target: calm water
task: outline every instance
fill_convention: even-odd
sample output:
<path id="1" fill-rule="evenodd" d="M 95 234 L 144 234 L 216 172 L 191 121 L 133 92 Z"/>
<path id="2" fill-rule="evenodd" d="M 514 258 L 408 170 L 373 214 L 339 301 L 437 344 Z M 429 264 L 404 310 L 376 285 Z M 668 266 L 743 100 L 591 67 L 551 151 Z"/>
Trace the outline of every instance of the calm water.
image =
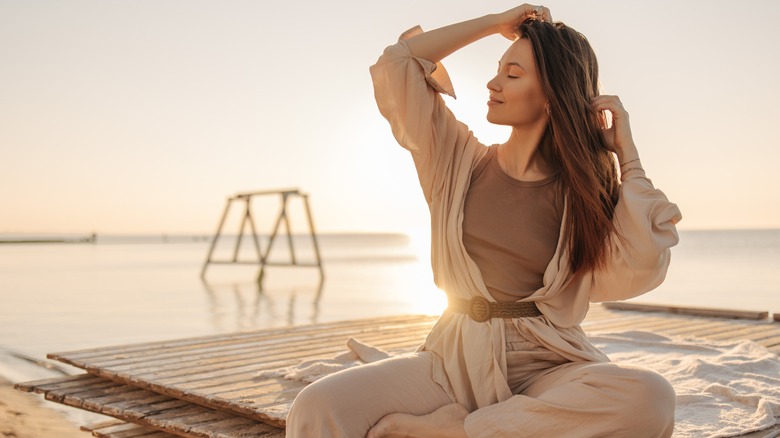
<path id="1" fill-rule="evenodd" d="M 97 244 L 54 244 L 0 245 L 0 374 L 15 382 L 40 377 L 40 370 L 13 356 L 10 351 L 42 359 L 46 353 L 101 346 L 229 332 L 250 329 L 406 313 L 439 313 L 445 304 L 444 296 L 432 284 L 426 244 L 402 235 L 324 235 L 320 243 L 326 271 L 326 281 L 320 285 L 316 268 L 269 268 L 261 290 L 254 280 L 258 271 L 255 267 L 212 265 L 204 282 L 198 277 L 210 243 L 202 239 L 188 238 L 99 237 Z M 645 302 L 754 310 L 780 311 L 780 230 L 756 231 L 682 231 L 680 245 L 673 250 L 673 262 L 666 282 L 658 289 L 635 300 Z M 297 255 L 301 260 L 313 260 L 306 240 L 296 241 Z M 220 257 L 231 257 L 233 244 L 227 241 L 217 249 Z M 252 259 L 254 247 L 246 244 L 241 251 L 243 259 Z M 273 248 L 281 260 L 288 254 L 285 245 Z"/>

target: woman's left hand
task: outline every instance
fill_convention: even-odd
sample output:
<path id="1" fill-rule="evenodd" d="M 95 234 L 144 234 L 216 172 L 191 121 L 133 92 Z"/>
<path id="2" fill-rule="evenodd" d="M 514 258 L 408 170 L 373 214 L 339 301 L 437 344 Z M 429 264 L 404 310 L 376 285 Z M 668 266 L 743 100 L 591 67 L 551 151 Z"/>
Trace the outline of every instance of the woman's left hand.
<path id="1" fill-rule="evenodd" d="M 619 163 L 623 163 L 638 158 L 638 152 L 634 143 L 630 127 L 629 115 L 623 106 L 618 96 L 604 95 L 593 97 L 592 103 L 595 110 L 599 112 L 602 126 L 602 133 L 608 149 L 617 154 Z M 607 127 L 605 118 L 602 114 L 601 111 L 609 111 L 612 116 L 612 127 Z"/>

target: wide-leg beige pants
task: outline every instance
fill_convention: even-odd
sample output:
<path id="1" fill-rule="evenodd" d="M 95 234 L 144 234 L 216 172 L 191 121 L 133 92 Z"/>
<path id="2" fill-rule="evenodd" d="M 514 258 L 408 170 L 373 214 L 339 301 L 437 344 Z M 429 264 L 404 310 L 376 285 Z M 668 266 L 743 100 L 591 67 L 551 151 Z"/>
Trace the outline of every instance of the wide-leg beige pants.
<path id="1" fill-rule="evenodd" d="M 675 395 L 670 384 L 658 374 L 646 369 L 594 362 L 571 362 L 529 340 L 520 328 L 506 321 L 508 383 L 515 395 L 506 401 L 476 410 L 466 417 L 465 430 L 470 438 L 507 437 L 648 437 L 671 437 L 674 423 Z M 362 438 L 373 425 L 388 413 L 399 412 L 423 415 L 454 402 L 439 383 L 444 374 L 441 359 L 433 352 L 422 352 L 393 358 L 335 373 L 308 386 L 296 398 L 287 419 L 287 438 L 335 437 Z"/>

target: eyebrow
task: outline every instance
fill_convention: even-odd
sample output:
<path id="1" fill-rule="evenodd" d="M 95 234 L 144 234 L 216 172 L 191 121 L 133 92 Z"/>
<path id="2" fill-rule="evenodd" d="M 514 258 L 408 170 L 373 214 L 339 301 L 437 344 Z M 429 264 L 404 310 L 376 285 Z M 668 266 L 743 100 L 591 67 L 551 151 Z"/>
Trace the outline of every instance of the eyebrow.
<path id="1" fill-rule="evenodd" d="M 526 69 L 523 66 L 517 62 L 508 62 L 507 65 L 512 66 L 516 66 L 524 70 Z M 501 63 L 500 61 L 498 62 L 499 68 L 501 67 Z"/>

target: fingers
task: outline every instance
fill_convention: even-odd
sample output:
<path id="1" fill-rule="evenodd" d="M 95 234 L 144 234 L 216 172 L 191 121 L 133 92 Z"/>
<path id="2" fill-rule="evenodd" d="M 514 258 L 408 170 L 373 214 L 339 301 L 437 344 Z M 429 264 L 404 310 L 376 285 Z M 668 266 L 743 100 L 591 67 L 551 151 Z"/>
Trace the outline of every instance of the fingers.
<path id="1" fill-rule="evenodd" d="M 552 22 L 552 17 L 549 8 L 542 5 L 538 5 L 524 4 L 523 7 L 525 11 L 524 15 L 523 20 L 529 18 L 535 18 L 542 21 Z"/>
<path id="2" fill-rule="evenodd" d="M 513 41 L 520 37 L 518 33 L 518 26 L 528 19 L 535 19 L 547 22 L 552 22 L 552 17 L 549 8 L 540 5 L 524 4 L 508 10 L 501 14 L 502 25 L 503 29 L 499 32 L 506 38 Z"/>
<path id="3" fill-rule="evenodd" d="M 600 111 L 609 111 L 616 117 L 627 116 L 628 114 L 618 96 L 610 95 L 601 95 L 593 98 L 591 102 L 595 110 Z"/>
<path id="4" fill-rule="evenodd" d="M 632 136 L 630 127 L 629 116 L 618 96 L 610 95 L 601 95 L 593 98 L 591 101 L 593 107 L 597 112 L 597 117 L 603 128 L 602 133 L 608 150 L 615 152 L 620 156 L 625 156 L 625 151 L 635 147 Z M 612 117 L 612 123 L 610 127 L 607 119 L 610 114 Z"/>
<path id="5" fill-rule="evenodd" d="M 608 123 L 606 115 L 604 111 L 597 111 L 597 118 L 599 125 L 602 129 L 609 129 L 609 123 Z"/>
<path id="6" fill-rule="evenodd" d="M 550 22 L 550 24 L 553 20 L 551 14 L 550 9 L 542 5 L 538 6 L 535 11 L 536 13 L 536 17 L 542 21 Z"/>

